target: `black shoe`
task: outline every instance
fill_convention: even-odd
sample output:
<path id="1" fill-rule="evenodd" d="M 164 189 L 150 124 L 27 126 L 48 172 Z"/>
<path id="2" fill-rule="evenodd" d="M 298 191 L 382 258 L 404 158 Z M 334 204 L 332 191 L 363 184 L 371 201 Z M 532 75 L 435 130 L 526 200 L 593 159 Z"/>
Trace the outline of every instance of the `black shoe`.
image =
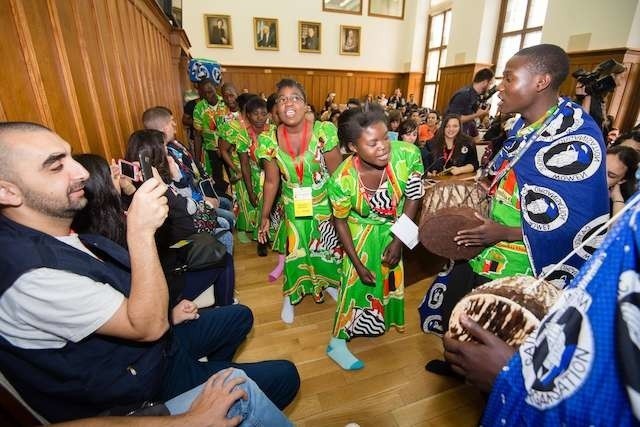
<path id="1" fill-rule="evenodd" d="M 460 375 L 453 371 L 451 367 L 450 363 L 442 360 L 435 359 L 430 361 L 424 366 L 427 371 L 438 375 L 452 377 L 460 380 L 464 380 L 464 377 Z"/>
<path id="2" fill-rule="evenodd" d="M 257 247 L 257 252 L 258 256 L 262 257 L 266 257 L 268 254 L 268 248 L 266 244 L 261 244 L 259 243 Z"/>

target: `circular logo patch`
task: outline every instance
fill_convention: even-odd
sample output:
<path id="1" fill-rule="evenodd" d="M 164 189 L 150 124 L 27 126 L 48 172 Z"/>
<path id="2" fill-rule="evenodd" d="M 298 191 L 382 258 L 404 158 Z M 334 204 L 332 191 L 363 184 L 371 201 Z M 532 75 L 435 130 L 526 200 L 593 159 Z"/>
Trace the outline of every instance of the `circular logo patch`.
<path id="1" fill-rule="evenodd" d="M 558 266 L 552 264 L 545 267 L 541 270 L 542 275 L 546 275 L 549 270 L 554 269 L 554 270 L 545 280 L 551 283 L 558 288 L 561 289 L 565 288 L 576 276 L 579 270 L 572 266 L 563 264 Z"/>
<path id="2" fill-rule="evenodd" d="M 596 251 L 604 239 L 608 229 L 604 229 L 595 236 L 596 231 L 609 219 L 608 213 L 596 218 L 588 223 L 580 229 L 573 239 L 573 247 L 576 248 L 586 241 L 589 241 L 583 247 L 577 250 L 577 254 L 582 258 L 586 260 Z"/>
<path id="3" fill-rule="evenodd" d="M 596 139 L 588 135 L 582 134 L 580 135 L 571 135 L 557 140 L 550 145 L 548 145 L 538 151 L 535 156 L 535 164 L 538 171 L 545 176 L 561 181 L 579 181 L 584 180 L 592 176 L 598 169 L 602 161 L 602 151 Z"/>
<path id="4" fill-rule="evenodd" d="M 640 368 L 640 279 L 637 273 L 633 269 L 622 273 L 619 280 L 618 293 L 618 350 L 621 355 L 620 359 L 621 363 L 622 375 L 629 391 L 633 391 L 633 393 L 628 393 L 631 401 L 632 405 L 640 407 L 640 377 L 637 373 Z"/>
<path id="5" fill-rule="evenodd" d="M 562 111 L 547 127 L 542 133 L 538 139 L 538 141 L 551 142 L 564 135 L 575 131 L 584 123 L 583 114 L 584 114 L 582 108 L 576 106 L 575 108 L 569 104 L 567 104 Z"/>
<path id="6" fill-rule="evenodd" d="M 552 408 L 575 393 L 587 378 L 593 362 L 593 333 L 586 313 L 591 303 L 591 296 L 582 290 L 573 288 L 564 292 L 558 310 L 547 316 L 536 332 L 530 335 L 521 346 L 519 350 L 522 361 L 523 378 L 527 392 L 526 402 L 541 410 Z"/>
<path id="7" fill-rule="evenodd" d="M 554 191 L 545 187 L 524 185 L 521 191 L 521 197 L 522 213 L 523 217 L 530 227 L 536 230 L 545 232 L 554 230 L 560 227 L 567 221 L 568 215 L 568 210 L 565 201 Z"/>
<path id="8" fill-rule="evenodd" d="M 446 290 L 446 286 L 441 283 L 435 283 L 430 287 L 427 303 L 428 307 L 432 309 L 437 309 L 442 305 L 444 293 Z"/>

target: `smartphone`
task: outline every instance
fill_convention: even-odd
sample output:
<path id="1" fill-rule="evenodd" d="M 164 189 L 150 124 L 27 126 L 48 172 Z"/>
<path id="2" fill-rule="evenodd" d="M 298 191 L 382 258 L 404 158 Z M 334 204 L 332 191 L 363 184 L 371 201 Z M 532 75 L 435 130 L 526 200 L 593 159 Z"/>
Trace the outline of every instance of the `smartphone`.
<path id="1" fill-rule="evenodd" d="M 135 164 L 122 159 L 119 159 L 118 163 L 121 175 L 130 179 L 133 181 L 138 181 L 138 177 L 139 167 Z"/>
<path id="2" fill-rule="evenodd" d="M 153 177 L 152 166 L 151 167 L 150 157 L 141 153 L 140 152 L 139 157 L 140 168 L 142 172 L 143 181 L 147 181 L 149 179 Z"/>
<path id="3" fill-rule="evenodd" d="M 211 179 L 204 179 L 199 182 L 199 186 L 202 194 L 207 197 L 211 197 L 218 198 L 218 196 L 213 186 L 213 183 Z"/>

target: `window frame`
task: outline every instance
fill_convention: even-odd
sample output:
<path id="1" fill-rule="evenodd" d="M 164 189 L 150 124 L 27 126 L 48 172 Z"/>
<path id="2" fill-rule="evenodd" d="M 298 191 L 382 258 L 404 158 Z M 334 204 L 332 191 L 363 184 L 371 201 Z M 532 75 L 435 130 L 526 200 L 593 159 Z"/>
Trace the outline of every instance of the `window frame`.
<path id="1" fill-rule="evenodd" d="M 434 109 L 437 99 L 437 95 L 439 87 L 440 77 L 440 65 L 442 61 L 442 52 L 448 48 L 448 39 L 447 44 L 443 44 L 446 26 L 447 12 L 451 21 L 452 17 L 452 8 L 447 8 L 433 15 L 429 15 L 427 37 L 426 41 L 424 65 L 424 78 L 422 84 L 422 100 L 421 104 L 422 108 L 427 108 Z M 431 30 L 431 26 L 434 18 L 443 14 L 443 22 L 440 37 L 441 42 L 438 46 L 430 48 Z M 438 50 L 438 62 L 437 67 L 436 80 L 431 80 L 427 81 L 428 73 L 428 60 L 430 53 Z M 435 86 L 433 101 L 430 106 L 424 106 L 424 103 L 427 91 L 427 86 Z M 451 28 L 451 22 L 449 22 L 449 31 Z"/>

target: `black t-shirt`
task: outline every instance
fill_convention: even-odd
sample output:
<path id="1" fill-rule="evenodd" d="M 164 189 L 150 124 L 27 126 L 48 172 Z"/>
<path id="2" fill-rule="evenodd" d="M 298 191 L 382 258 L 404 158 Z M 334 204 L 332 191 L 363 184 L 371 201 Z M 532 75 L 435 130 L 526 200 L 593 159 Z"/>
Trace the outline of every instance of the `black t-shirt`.
<path id="1" fill-rule="evenodd" d="M 479 100 L 479 96 L 472 86 L 467 86 L 454 93 L 445 111 L 445 115 L 450 113 L 462 115 L 468 115 L 475 112 L 474 108 Z"/>
<path id="2" fill-rule="evenodd" d="M 187 102 L 184 106 L 183 109 L 184 114 L 188 116 L 193 118 L 193 113 L 196 105 L 201 99 L 202 98 L 197 98 Z M 194 133 L 195 131 L 192 125 L 188 129 L 189 138 L 194 140 Z"/>

